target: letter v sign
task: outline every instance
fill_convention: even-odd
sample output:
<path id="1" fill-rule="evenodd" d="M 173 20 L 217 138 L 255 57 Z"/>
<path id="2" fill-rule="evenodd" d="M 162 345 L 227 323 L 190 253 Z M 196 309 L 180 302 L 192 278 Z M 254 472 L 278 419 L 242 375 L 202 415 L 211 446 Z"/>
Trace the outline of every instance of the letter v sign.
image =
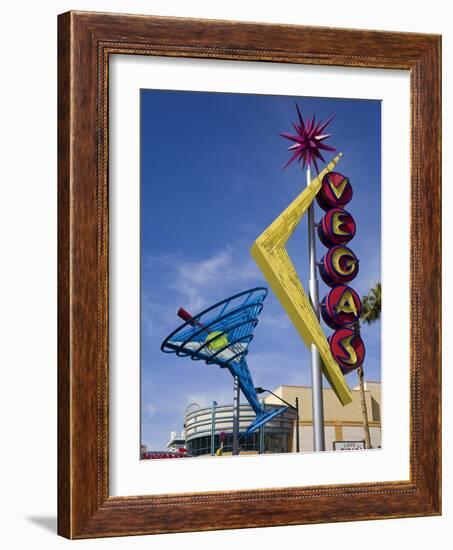
<path id="1" fill-rule="evenodd" d="M 329 184 L 331 188 L 337 199 L 339 199 L 342 197 L 344 190 L 346 186 L 349 181 L 350 180 L 346 177 L 337 185 L 328 177 Z"/>
<path id="2" fill-rule="evenodd" d="M 330 347 L 285 247 L 288 240 L 317 194 L 321 186 L 322 178 L 335 167 L 341 156 L 341 152 L 271 224 L 255 241 L 250 252 L 276 296 L 308 348 L 312 343 L 317 347 L 323 363 L 323 372 L 341 403 L 345 405 L 352 401 L 351 393 L 339 366 L 333 358 Z"/>

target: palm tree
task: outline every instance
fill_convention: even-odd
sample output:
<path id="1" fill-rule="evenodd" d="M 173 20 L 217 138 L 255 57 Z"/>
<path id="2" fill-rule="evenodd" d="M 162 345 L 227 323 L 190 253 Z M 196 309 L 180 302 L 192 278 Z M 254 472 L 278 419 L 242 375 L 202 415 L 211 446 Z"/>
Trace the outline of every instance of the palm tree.
<path id="1" fill-rule="evenodd" d="M 362 309 L 361 320 L 369 325 L 376 321 L 380 319 L 381 313 L 381 283 L 377 282 L 374 287 L 370 290 L 368 294 L 362 298 Z"/>
<path id="2" fill-rule="evenodd" d="M 381 283 L 377 282 L 373 288 L 371 288 L 367 295 L 362 297 L 362 311 L 360 319 L 356 326 L 357 333 L 360 333 L 360 322 L 370 325 L 380 319 L 381 313 Z M 363 363 L 357 370 L 359 381 L 361 404 L 365 437 L 365 445 L 367 449 L 371 448 L 371 442 L 370 433 L 364 387 L 364 376 Z"/>

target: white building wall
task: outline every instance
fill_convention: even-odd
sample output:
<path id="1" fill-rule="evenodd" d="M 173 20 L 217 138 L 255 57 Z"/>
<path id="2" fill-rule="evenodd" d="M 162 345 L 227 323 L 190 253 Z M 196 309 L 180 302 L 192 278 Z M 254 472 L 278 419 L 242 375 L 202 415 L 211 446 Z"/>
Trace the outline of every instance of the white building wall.
<path id="1" fill-rule="evenodd" d="M 366 438 L 365 437 L 364 431 L 362 426 L 343 426 L 343 440 L 346 441 L 362 441 Z"/>
<path id="2" fill-rule="evenodd" d="M 381 446 L 381 428 L 373 427 L 371 427 L 370 430 L 371 445 L 373 448 L 377 448 Z"/>
<path id="3" fill-rule="evenodd" d="M 302 426 L 300 429 L 300 448 L 301 452 L 313 452 L 313 430 L 312 426 Z"/>
<path id="4" fill-rule="evenodd" d="M 353 441 L 360 440 L 364 440 L 365 436 L 364 431 L 362 426 L 358 427 L 343 427 L 343 440 L 349 440 Z M 372 448 L 378 448 L 381 444 L 381 429 L 378 427 L 370 427 L 370 432 L 371 444 Z"/>
<path id="5" fill-rule="evenodd" d="M 313 452 L 313 430 L 312 426 L 300 426 L 300 448 L 301 452 Z M 335 441 L 335 427 L 331 426 L 326 426 L 325 431 L 325 445 L 327 451 L 333 450 L 333 441 Z M 293 445 L 293 451 L 296 452 L 296 438 L 294 438 Z"/>
<path id="6" fill-rule="evenodd" d="M 325 429 L 325 447 L 326 451 L 330 451 L 333 450 L 333 442 L 336 440 L 335 435 L 335 427 L 333 426 L 326 426 Z"/>

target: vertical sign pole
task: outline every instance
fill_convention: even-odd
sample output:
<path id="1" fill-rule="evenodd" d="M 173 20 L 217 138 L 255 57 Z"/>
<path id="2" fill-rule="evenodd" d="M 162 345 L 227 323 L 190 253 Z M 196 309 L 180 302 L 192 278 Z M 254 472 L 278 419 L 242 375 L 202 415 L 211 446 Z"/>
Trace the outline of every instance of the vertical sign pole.
<path id="1" fill-rule="evenodd" d="M 324 423 L 323 396 L 321 358 L 316 347 L 312 342 L 311 347 L 312 387 L 313 434 L 314 451 L 325 451 Z M 308 230 L 309 252 L 309 293 L 312 306 L 317 317 L 319 320 L 319 293 L 317 275 L 315 233 L 314 210 L 314 203 L 312 202 L 308 210 Z M 307 187 L 310 183 L 311 179 L 311 171 L 309 166 L 307 169 Z"/>
<path id="2" fill-rule="evenodd" d="M 211 456 L 215 456 L 215 422 L 216 408 L 217 402 L 213 400 L 212 404 L 211 419 Z"/>
<path id="3" fill-rule="evenodd" d="M 265 450 L 264 443 L 264 433 L 265 425 L 262 425 L 259 429 L 259 454 L 264 454 Z M 265 408 L 264 401 L 265 400 L 260 400 L 260 403 L 264 411 Z"/>
<path id="4" fill-rule="evenodd" d="M 234 376 L 234 384 L 233 407 L 233 444 L 232 455 L 239 455 L 239 399 L 240 395 L 239 378 L 238 376 Z"/>
<path id="5" fill-rule="evenodd" d="M 300 451 L 300 429 L 299 424 L 300 420 L 299 409 L 299 399 L 297 396 L 295 400 L 296 406 L 296 452 L 299 453 Z"/>

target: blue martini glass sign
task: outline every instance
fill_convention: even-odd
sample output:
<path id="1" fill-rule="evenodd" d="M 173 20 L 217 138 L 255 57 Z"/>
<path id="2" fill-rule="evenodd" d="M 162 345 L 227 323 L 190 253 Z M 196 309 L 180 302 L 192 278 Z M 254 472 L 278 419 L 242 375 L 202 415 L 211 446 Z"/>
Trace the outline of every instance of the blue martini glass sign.
<path id="1" fill-rule="evenodd" d="M 175 353 L 180 357 L 189 357 L 193 360 L 200 360 L 209 365 L 216 365 L 230 372 L 233 377 L 237 377 L 240 388 L 256 415 L 255 419 L 248 427 L 245 433 L 250 434 L 277 416 L 285 412 L 288 407 L 280 407 L 266 412 L 260 402 L 246 361 L 249 345 L 253 338 L 253 332 L 258 323 L 258 317 L 263 308 L 263 304 L 268 292 L 266 288 L 258 287 L 240 293 L 230 297 L 216 304 L 193 316 L 181 307 L 177 313 L 185 322 L 169 335 L 162 343 L 161 350 L 167 353 Z"/>

